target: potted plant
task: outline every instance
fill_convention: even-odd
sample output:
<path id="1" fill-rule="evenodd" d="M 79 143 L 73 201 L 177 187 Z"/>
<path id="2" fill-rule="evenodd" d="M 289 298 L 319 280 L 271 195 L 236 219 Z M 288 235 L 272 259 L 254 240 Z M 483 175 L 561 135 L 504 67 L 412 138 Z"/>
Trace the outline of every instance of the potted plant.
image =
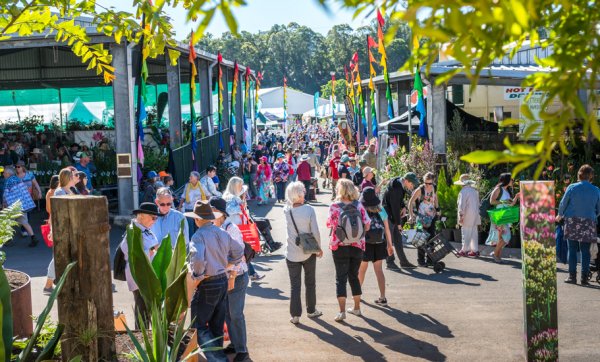
<path id="1" fill-rule="evenodd" d="M 7 278 L 7 271 L 1 266 L 5 260 L 5 253 L 0 251 L 0 321 L 1 327 L 0 350 L 0 361 L 10 362 L 13 351 L 19 351 L 18 345 L 13 345 L 13 319 L 24 317 L 13 314 L 13 307 L 21 307 L 18 303 L 29 304 L 29 313 L 25 316 L 31 324 L 31 292 L 29 288 L 29 300 L 12 300 L 13 289 L 9 278 L 14 278 L 14 273 L 9 272 Z M 46 319 L 50 312 L 59 292 L 62 288 L 69 272 L 75 264 L 75 262 L 68 265 L 49 298 L 46 307 L 36 320 L 36 327 L 15 360 L 17 362 L 34 360 L 39 361 L 49 360 L 54 357 L 54 353 L 65 326 L 58 325 L 53 337 L 41 348 L 35 347 L 39 344 L 38 340 Z M 15 219 L 21 215 L 21 204 L 18 202 L 0 211 L 0 246 L 11 239 L 14 233 Z M 29 286 L 29 275 L 26 280 Z M 22 290 L 22 286 L 14 290 Z"/>
<path id="2" fill-rule="evenodd" d="M 140 315 L 136 316 L 142 329 L 136 333 L 126 326 L 127 332 L 135 348 L 135 358 L 144 361 L 171 362 L 194 357 L 189 354 L 193 349 L 193 354 L 198 354 L 196 331 L 187 327 L 185 323 L 188 303 L 187 298 L 187 285 L 186 248 L 182 228 L 187 226 L 182 222 L 177 242 L 173 250 L 169 235 L 163 239 L 152 261 L 151 262 L 143 249 L 141 230 L 134 225 L 127 230 L 128 255 L 130 271 L 139 288 L 140 293 L 151 313 L 150 325 L 146 325 Z M 182 352 L 187 353 L 189 357 L 181 356 Z"/>
<path id="3" fill-rule="evenodd" d="M 454 185 L 448 185 L 445 170 L 442 168 L 438 176 L 437 191 L 438 201 L 442 214 L 446 219 L 445 223 L 446 229 L 441 232 L 444 233 L 444 237 L 448 236 L 448 240 L 461 241 L 461 236 L 460 229 L 457 229 L 457 205 L 458 195 L 461 189 L 460 186 Z M 459 179 L 460 175 L 457 173 L 454 177 L 453 182 Z M 449 234 L 453 234 L 452 238 Z"/>

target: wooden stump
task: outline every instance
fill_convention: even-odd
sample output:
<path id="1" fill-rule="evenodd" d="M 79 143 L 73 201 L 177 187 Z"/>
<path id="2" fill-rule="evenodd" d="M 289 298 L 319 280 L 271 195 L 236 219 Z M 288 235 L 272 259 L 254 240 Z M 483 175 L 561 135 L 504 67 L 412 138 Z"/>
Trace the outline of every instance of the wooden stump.
<path id="1" fill-rule="evenodd" d="M 58 309 L 59 323 L 65 324 L 66 328 L 61 342 L 63 362 L 81 354 L 84 361 L 109 361 L 116 360 L 115 355 L 112 285 L 110 262 L 108 203 L 106 197 L 90 196 L 59 196 L 51 198 L 55 266 L 58 279 L 70 262 L 77 261 L 77 265 L 71 271 L 58 297 Z"/>

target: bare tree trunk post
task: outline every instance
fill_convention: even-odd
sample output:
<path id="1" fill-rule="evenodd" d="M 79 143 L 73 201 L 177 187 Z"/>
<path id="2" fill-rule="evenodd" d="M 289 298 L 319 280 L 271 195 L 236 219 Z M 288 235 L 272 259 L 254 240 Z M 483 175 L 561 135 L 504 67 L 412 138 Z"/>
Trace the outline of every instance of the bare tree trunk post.
<path id="1" fill-rule="evenodd" d="M 77 261 L 77 265 L 71 271 L 58 297 L 58 321 L 66 326 L 61 342 L 62 350 L 62 360 L 66 361 L 78 355 L 83 356 L 83 361 L 115 361 L 115 337 L 113 315 L 112 281 L 110 264 L 108 203 L 105 197 L 91 196 L 59 196 L 51 198 L 52 216 L 52 227 L 54 243 L 54 255 L 57 278 L 61 275 L 70 262 Z"/>

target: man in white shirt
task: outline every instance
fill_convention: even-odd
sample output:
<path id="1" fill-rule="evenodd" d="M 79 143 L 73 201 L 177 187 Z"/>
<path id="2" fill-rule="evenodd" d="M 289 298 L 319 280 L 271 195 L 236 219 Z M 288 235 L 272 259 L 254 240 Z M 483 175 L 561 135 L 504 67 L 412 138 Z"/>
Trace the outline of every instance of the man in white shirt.
<path id="1" fill-rule="evenodd" d="M 218 191 L 216 186 L 212 178 L 216 175 L 217 171 L 216 167 L 211 165 L 206 170 L 206 174 L 200 181 L 201 184 L 206 192 L 206 198 L 209 199 L 214 196 L 221 197 L 222 193 Z"/>

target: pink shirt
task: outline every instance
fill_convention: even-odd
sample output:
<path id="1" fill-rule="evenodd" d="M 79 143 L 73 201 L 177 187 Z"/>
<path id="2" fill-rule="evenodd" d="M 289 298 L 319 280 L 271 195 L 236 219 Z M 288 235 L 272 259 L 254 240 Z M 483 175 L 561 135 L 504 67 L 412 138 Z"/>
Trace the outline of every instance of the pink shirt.
<path id="1" fill-rule="evenodd" d="M 341 243 L 336 235 L 335 230 L 337 228 L 341 209 L 337 202 L 330 206 L 329 211 L 329 215 L 327 221 L 327 227 L 334 231 L 331 234 L 330 244 L 329 246 L 332 251 L 337 250 L 340 245 L 344 245 Z M 371 222 L 366 210 L 360 202 L 357 202 L 357 209 L 361 212 L 363 224 L 366 226 Z M 357 247 L 364 251 L 365 249 L 365 239 L 364 237 L 357 243 L 350 244 L 352 246 Z"/>

